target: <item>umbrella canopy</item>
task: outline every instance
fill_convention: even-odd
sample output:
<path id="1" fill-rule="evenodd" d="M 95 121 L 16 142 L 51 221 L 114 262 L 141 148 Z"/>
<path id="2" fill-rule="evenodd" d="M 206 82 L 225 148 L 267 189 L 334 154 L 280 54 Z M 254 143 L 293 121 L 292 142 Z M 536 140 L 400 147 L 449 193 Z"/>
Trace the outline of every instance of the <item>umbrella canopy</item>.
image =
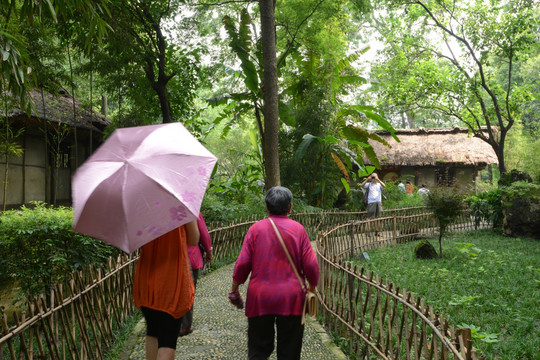
<path id="1" fill-rule="evenodd" d="M 179 123 L 164 124 L 117 129 L 76 172 L 72 180 L 72 191 L 74 211 L 74 231 L 100 239 L 129 253 L 158 237 L 184 224 L 197 219 L 204 194 L 211 174 L 217 159 Z"/>

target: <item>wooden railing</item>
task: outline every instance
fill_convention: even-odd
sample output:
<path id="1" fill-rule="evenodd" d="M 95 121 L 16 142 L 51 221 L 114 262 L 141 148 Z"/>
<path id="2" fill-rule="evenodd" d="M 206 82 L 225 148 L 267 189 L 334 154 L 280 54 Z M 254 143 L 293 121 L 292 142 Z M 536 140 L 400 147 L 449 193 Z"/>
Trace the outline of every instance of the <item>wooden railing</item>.
<path id="1" fill-rule="evenodd" d="M 476 351 L 473 349 L 470 329 L 460 329 L 456 332 L 443 317 L 433 311 L 432 306 L 426 306 L 422 299 L 386 280 L 379 279 L 377 275 L 353 265 L 350 260 L 371 249 L 385 247 L 416 239 L 420 235 L 435 233 L 436 227 L 430 212 L 423 211 L 408 215 L 395 214 L 376 219 L 368 219 L 341 224 L 318 235 L 316 247 L 321 274 L 318 290 L 324 324 L 328 330 L 348 339 L 349 351 L 360 359 L 378 358 L 383 359 L 477 359 Z M 470 218 L 467 212 L 463 212 L 452 225 L 452 230 L 466 230 L 475 228 L 474 220 Z"/>
<path id="2" fill-rule="evenodd" d="M 29 300 L 25 311 L 19 313 L 15 312 L 9 322 L 6 314 L 1 315 L 0 350 L 0 359 L 8 358 L 12 360 L 27 359 L 102 359 L 114 338 L 113 334 L 135 310 L 132 298 L 132 282 L 137 255 L 110 258 L 107 265 L 99 268 L 92 267 L 83 272 L 76 272 L 67 283 L 56 285 L 48 294 Z"/>
<path id="3" fill-rule="evenodd" d="M 250 226 L 260 219 L 252 218 L 248 219 L 241 219 L 231 224 L 222 225 L 218 223 L 216 228 L 209 228 L 210 233 L 214 250 L 213 254 L 215 261 L 234 261 L 238 255 L 240 250 L 246 233 Z M 305 227 L 313 241 L 320 231 L 353 221 L 366 219 L 367 215 L 365 211 L 361 212 L 354 212 L 333 211 L 329 212 L 295 213 L 290 214 L 289 218 L 299 222 Z M 425 213 L 425 207 L 413 207 L 407 208 L 387 210 L 383 211 L 383 216 L 403 215 L 407 214 L 411 216 L 416 214 Z"/>
<path id="4" fill-rule="evenodd" d="M 391 245 L 413 239 L 420 234 L 434 233 L 434 223 L 423 207 L 384 211 L 384 217 L 375 221 L 367 219 L 365 212 L 297 213 L 290 216 L 304 225 L 310 234 L 326 231 L 317 238 L 317 251 L 321 268 L 321 281 L 319 289 L 323 319 L 329 329 L 350 338 L 351 353 L 391 359 L 404 358 L 443 359 L 447 358 L 470 359 L 474 352 L 466 335 L 456 337 L 448 323 L 406 290 L 401 291 L 394 285 L 347 263 L 347 259 L 371 248 Z M 56 286 L 47 294 L 29 301 L 24 311 L 14 314 L 11 320 L 4 313 L 0 318 L 0 359 L 102 359 L 113 338 L 113 334 L 135 310 L 132 298 L 132 281 L 138 254 L 110 259 L 107 265 L 99 268 L 90 268 L 74 274 L 68 283 Z M 252 219 L 210 229 L 215 261 L 234 261 L 240 250 L 246 232 L 256 220 Z M 474 227 L 474 222 L 465 214 L 453 227 L 462 230 Z M 383 237 L 373 238 L 376 222 Z"/>

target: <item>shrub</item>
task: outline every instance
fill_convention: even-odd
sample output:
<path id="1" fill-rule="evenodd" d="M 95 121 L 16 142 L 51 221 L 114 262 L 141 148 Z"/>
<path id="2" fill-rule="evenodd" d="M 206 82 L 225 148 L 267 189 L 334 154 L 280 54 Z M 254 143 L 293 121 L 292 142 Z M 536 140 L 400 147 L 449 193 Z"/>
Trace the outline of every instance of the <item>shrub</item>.
<path id="1" fill-rule="evenodd" d="M 475 224 L 477 228 L 480 221 L 487 221 L 492 223 L 494 229 L 499 229 L 502 225 L 503 216 L 501 199 L 502 195 L 502 189 L 499 188 L 484 192 L 467 197 L 465 200 L 471 210 L 471 214 L 475 217 Z"/>
<path id="2" fill-rule="evenodd" d="M 204 198 L 201 207 L 201 211 L 207 223 L 218 222 L 229 222 L 241 219 L 245 219 L 254 216 L 258 216 L 263 217 L 266 213 L 263 197 L 251 197 L 242 203 L 216 195 L 212 193 L 207 193 Z"/>
<path id="3" fill-rule="evenodd" d="M 386 209 L 413 207 L 421 206 L 425 205 L 425 200 L 419 195 L 416 192 L 410 195 L 405 194 L 404 192 L 400 190 L 396 184 L 389 182 L 385 184 L 386 186 L 383 192 L 383 207 Z"/>
<path id="4" fill-rule="evenodd" d="M 438 223 L 439 231 L 439 256 L 442 256 L 442 238 L 447 228 L 461 212 L 463 208 L 463 196 L 458 192 L 451 188 L 447 188 L 439 187 L 441 188 L 436 188 L 429 192 L 427 199 L 427 205 L 433 213 L 433 215 Z"/>
<path id="5" fill-rule="evenodd" d="M 204 199 L 201 207 L 201 211 L 207 223 L 224 222 L 225 223 L 254 217 L 257 219 L 262 219 L 268 215 L 265 207 L 264 194 L 257 196 L 252 196 L 243 203 L 238 203 L 233 200 L 221 197 L 211 193 L 207 193 Z M 301 199 L 293 197 L 293 207 L 292 211 L 296 213 L 307 212 L 322 211 L 322 209 L 313 207 L 308 205 Z"/>
<path id="6" fill-rule="evenodd" d="M 70 208 L 62 207 L 55 209 L 46 207 L 44 203 L 35 203 L 35 208 L 31 209 L 24 206 L 17 210 L 6 211 L 0 217 L 0 277 L 9 277 L 19 283 L 24 294 L 29 295 L 37 295 L 48 289 L 54 284 L 63 280 L 76 270 L 91 264 L 101 264 L 111 255 L 120 251 L 99 240 L 72 231 L 73 212 Z"/>

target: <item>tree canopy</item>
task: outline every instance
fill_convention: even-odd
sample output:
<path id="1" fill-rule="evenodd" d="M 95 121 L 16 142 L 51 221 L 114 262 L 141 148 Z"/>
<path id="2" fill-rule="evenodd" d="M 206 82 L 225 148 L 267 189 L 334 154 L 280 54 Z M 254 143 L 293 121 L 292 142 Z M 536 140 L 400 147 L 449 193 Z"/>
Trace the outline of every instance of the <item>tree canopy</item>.
<path id="1" fill-rule="evenodd" d="M 516 82 L 516 64 L 523 60 L 538 44 L 536 35 L 538 15 L 533 1 L 516 0 L 502 3 L 496 2 L 474 2 L 402 1 L 382 2 L 380 11 L 374 13 L 373 21 L 385 45 L 382 58 L 373 71 L 380 79 L 380 91 L 382 98 L 399 112 L 413 113 L 421 110 L 440 113 L 442 119 L 455 118 L 468 127 L 473 134 L 490 144 L 497 155 L 501 173 L 506 172 L 505 157 L 505 143 L 508 132 L 520 116 L 520 109 L 529 97 L 530 91 Z"/>
<path id="2" fill-rule="evenodd" d="M 155 0 L 140 2 L 125 0 L 37 1 L 3 2 L 0 11 L 1 89 L 23 103 L 32 86 L 52 92 L 62 88 L 91 108 L 106 104 L 114 127 L 181 121 L 203 140 L 212 131 L 220 131 L 221 141 L 231 141 L 231 133 L 246 142 L 244 147 L 225 146 L 245 153 L 244 161 L 224 171 L 249 188 L 255 179 L 266 179 L 266 186 L 281 184 L 290 187 L 311 205 L 337 207 L 346 192 L 353 188 L 360 178 L 374 169 L 363 165 L 365 157 L 378 168 L 379 162 L 370 142 L 384 142 L 372 129 L 394 131 L 394 127 L 437 127 L 464 123 L 473 135 L 489 143 L 498 157 L 500 172 L 506 171 L 507 166 L 534 166 L 516 159 L 517 150 L 533 146 L 538 136 L 539 92 L 537 77 L 539 54 L 537 31 L 539 10 L 533 0 L 511 0 L 506 2 L 388 1 L 372 3 L 362 0 L 269 0 L 229 2 L 215 1 Z M 508 140 L 512 145 L 512 154 L 508 156 Z"/>

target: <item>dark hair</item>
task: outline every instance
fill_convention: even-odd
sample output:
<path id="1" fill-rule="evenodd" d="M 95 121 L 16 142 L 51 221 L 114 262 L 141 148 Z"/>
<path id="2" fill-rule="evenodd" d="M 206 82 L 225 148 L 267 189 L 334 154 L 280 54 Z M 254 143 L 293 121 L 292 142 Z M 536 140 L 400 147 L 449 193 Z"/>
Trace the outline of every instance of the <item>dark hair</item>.
<path id="1" fill-rule="evenodd" d="M 291 191 L 287 188 L 280 186 L 275 186 L 268 190 L 265 197 L 265 202 L 268 210 L 270 214 L 277 215 L 286 215 L 292 202 L 293 196 Z"/>

